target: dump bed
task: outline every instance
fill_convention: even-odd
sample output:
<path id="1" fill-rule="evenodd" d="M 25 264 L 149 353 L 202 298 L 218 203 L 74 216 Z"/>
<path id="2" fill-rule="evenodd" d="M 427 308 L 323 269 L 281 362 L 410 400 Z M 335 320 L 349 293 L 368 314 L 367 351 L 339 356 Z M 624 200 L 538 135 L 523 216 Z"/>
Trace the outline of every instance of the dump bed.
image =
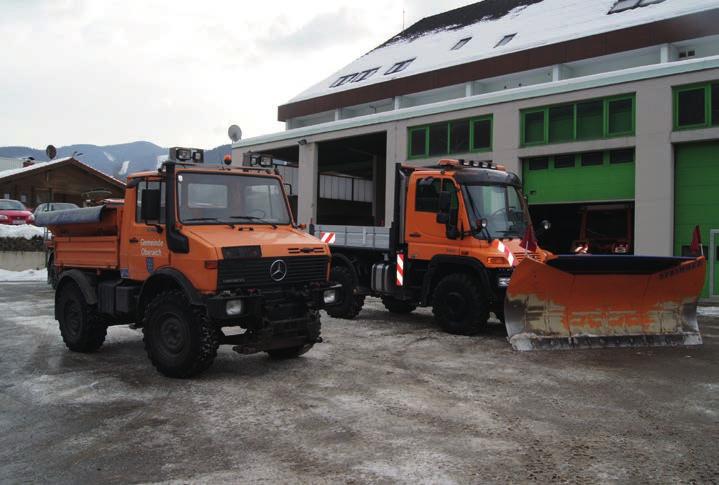
<path id="1" fill-rule="evenodd" d="M 322 225 L 314 225 L 310 227 L 310 233 L 324 242 L 329 243 L 331 247 L 342 247 L 356 249 L 374 250 L 385 252 L 389 251 L 390 247 L 390 228 L 367 226 Z"/>
<path id="2" fill-rule="evenodd" d="M 39 214 L 36 221 L 36 225 L 48 227 L 53 235 L 53 243 L 55 254 L 55 264 L 60 267 L 69 268 L 119 269 L 119 259 L 120 223 L 122 215 L 122 206 L 99 206 L 94 207 L 44 213 Z"/>

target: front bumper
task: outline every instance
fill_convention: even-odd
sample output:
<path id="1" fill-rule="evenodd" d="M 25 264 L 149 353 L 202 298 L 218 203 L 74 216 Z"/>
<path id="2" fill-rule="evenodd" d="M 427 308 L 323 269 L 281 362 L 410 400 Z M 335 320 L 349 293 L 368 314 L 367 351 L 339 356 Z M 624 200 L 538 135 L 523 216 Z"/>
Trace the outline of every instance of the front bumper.
<path id="1" fill-rule="evenodd" d="M 223 292 L 222 294 L 208 297 L 205 301 L 209 317 L 214 321 L 231 323 L 252 320 L 282 321 L 290 318 L 303 316 L 309 311 L 318 310 L 340 304 L 340 291 L 341 285 L 326 283 L 316 283 L 306 287 L 299 287 L 261 289 L 250 291 L 237 290 Z M 242 302 L 242 312 L 238 314 L 228 314 L 228 303 L 238 301 Z M 325 297 L 328 292 L 334 292 L 336 295 L 335 302 L 325 303 Z M 229 306 L 238 308 L 234 303 Z"/>

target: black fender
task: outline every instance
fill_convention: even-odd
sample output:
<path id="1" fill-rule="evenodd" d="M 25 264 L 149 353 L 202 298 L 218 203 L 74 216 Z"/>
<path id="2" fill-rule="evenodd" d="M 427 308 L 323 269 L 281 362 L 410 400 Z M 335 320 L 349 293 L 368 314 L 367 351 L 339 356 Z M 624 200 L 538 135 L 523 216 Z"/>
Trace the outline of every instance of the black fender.
<path id="1" fill-rule="evenodd" d="M 349 257 L 343 254 L 336 253 L 332 253 L 331 267 L 338 266 L 344 266 L 351 270 L 352 275 L 355 288 L 359 286 L 359 277 L 355 265 Z"/>
<path id="2" fill-rule="evenodd" d="M 143 284 L 140 291 L 138 310 L 138 319 L 142 319 L 142 315 L 150 299 L 164 288 L 171 288 L 175 287 L 182 290 L 192 305 L 204 305 L 205 303 L 202 297 L 185 275 L 179 271 L 171 268 L 160 268 L 154 272 Z"/>
<path id="3" fill-rule="evenodd" d="M 64 285 L 71 281 L 75 283 L 80 289 L 88 305 L 95 305 L 98 303 L 97 294 L 97 280 L 95 275 L 86 273 L 76 269 L 70 269 L 62 272 L 59 277 L 57 287 L 55 294 L 55 302 L 57 303 L 58 297 Z M 56 304 L 55 307 L 55 319 L 58 319 L 58 309 Z"/>
<path id="4" fill-rule="evenodd" d="M 428 304 L 432 292 L 438 275 L 445 273 L 461 272 L 471 274 L 477 278 L 485 294 L 491 298 L 495 297 L 494 292 L 491 287 L 488 272 L 486 268 L 479 260 L 470 257 L 449 255 L 436 255 L 430 261 L 429 266 L 422 283 L 421 303 L 424 305 Z M 444 271 L 448 266 L 455 267 L 460 271 Z"/>

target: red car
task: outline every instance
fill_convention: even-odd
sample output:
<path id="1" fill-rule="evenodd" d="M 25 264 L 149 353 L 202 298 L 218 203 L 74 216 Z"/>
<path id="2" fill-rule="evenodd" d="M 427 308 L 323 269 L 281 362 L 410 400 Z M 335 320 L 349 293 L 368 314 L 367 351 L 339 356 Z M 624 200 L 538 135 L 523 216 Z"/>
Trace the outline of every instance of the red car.
<path id="1" fill-rule="evenodd" d="M 0 224 L 7 224 L 14 225 L 29 224 L 33 222 L 34 218 L 31 212 L 19 201 L 7 199 L 0 199 Z"/>

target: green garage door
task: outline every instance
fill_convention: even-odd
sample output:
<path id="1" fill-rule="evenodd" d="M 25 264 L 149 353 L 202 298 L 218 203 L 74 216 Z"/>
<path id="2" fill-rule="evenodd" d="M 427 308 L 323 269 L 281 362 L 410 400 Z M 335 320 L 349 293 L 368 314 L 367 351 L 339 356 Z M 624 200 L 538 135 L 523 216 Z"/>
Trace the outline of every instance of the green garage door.
<path id="1" fill-rule="evenodd" d="M 714 286 L 714 297 L 719 291 L 719 272 L 716 259 L 717 247 L 709 248 L 711 231 L 719 229 L 719 195 L 717 191 L 719 184 L 719 142 L 712 142 L 680 145 L 676 147 L 675 182 L 675 233 L 674 238 L 676 255 L 688 255 L 688 249 L 692 240 L 692 232 L 696 224 L 700 225 L 705 252 L 710 264 L 707 273 L 708 279 L 713 267 Z M 703 295 L 705 297 L 709 296 L 709 285 L 707 280 Z M 714 238 L 719 242 L 719 233 Z"/>
<path id="2" fill-rule="evenodd" d="M 634 200 L 635 158 L 635 149 L 622 149 L 531 158 L 523 160 L 523 178 L 524 190 L 530 204 L 548 204 L 629 200 Z"/>

